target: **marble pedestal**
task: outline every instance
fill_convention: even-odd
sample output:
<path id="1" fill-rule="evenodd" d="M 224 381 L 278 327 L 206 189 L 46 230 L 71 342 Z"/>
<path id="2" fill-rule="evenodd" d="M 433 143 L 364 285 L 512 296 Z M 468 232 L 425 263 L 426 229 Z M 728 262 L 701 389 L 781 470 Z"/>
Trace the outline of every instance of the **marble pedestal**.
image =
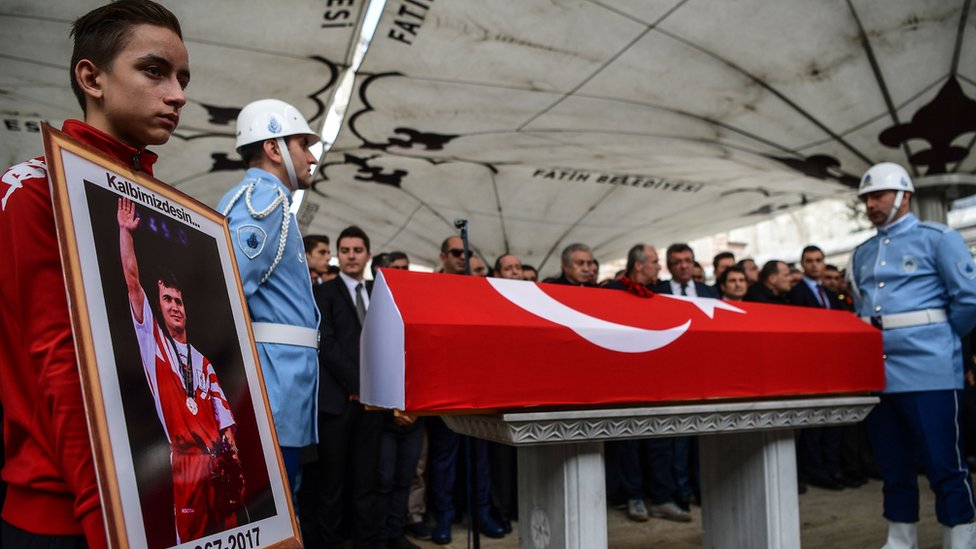
<path id="1" fill-rule="evenodd" d="M 877 397 L 849 396 L 641 407 L 550 412 L 520 412 L 496 414 L 444 416 L 445 423 L 457 432 L 518 447 L 519 527 L 521 549 L 598 549 L 607 547 L 606 512 L 603 441 L 612 440 L 701 434 L 700 443 L 704 548 L 800 548 L 794 429 L 859 422 L 878 401 Z"/>

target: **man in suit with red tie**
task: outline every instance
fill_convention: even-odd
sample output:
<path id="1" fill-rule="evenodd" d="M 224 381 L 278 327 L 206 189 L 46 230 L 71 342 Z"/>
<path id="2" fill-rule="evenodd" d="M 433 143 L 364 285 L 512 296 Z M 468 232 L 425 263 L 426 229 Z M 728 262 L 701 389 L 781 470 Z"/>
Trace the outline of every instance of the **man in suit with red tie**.
<path id="1" fill-rule="evenodd" d="M 790 293 L 789 302 L 794 305 L 825 308 L 838 310 L 843 309 L 843 305 L 839 300 L 836 294 L 821 284 L 821 280 L 825 270 L 824 254 L 820 248 L 810 244 L 804 248 L 801 254 L 801 265 L 803 272 L 803 277 L 800 283 L 793 287 Z"/>
<path id="2" fill-rule="evenodd" d="M 367 411 L 359 401 L 360 334 L 368 306 L 372 283 L 364 279 L 365 268 L 370 258 L 370 240 L 360 227 L 352 226 L 343 230 L 336 241 L 340 272 L 337 278 L 313 288 L 313 294 L 321 313 L 319 409 L 319 443 L 315 482 L 303 482 L 303 489 L 315 491 L 314 525 L 304 525 L 307 545 L 330 548 L 345 547 L 343 515 L 350 520 L 349 530 L 355 549 L 382 547 L 376 504 L 376 486 L 380 434 L 385 420 L 382 413 Z M 347 511 L 346 501 L 352 502 Z"/>
<path id="3" fill-rule="evenodd" d="M 798 454 L 801 479 L 814 486 L 831 490 L 842 490 L 845 486 L 852 487 L 860 486 L 860 482 L 842 476 L 840 460 L 841 454 L 842 430 L 838 427 L 819 427 L 801 430 L 799 437 Z M 821 249 L 813 245 L 805 246 L 801 254 L 801 264 L 803 271 L 803 278 L 790 292 L 789 301 L 792 305 L 842 310 L 843 306 L 836 295 L 821 284 L 821 279 L 825 268 L 824 255 Z"/>

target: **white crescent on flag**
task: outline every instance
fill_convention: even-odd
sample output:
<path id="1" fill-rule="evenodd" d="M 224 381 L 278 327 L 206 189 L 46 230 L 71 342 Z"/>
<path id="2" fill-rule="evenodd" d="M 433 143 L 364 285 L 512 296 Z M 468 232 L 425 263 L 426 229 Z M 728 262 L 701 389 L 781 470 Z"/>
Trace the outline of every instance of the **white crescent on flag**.
<path id="1" fill-rule="evenodd" d="M 667 346 L 684 334 L 691 325 L 690 319 L 683 324 L 669 329 L 653 330 L 618 324 L 587 315 L 556 300 L 541 290 L 536 283 L 525 281 L 491 278 L 487 280 L 494 289 L 506 299 L 521 308 L 548 321 L 568 328 L 590 343 L 609 350 L 626 353 L 640 353 L 654 350 Z"/>

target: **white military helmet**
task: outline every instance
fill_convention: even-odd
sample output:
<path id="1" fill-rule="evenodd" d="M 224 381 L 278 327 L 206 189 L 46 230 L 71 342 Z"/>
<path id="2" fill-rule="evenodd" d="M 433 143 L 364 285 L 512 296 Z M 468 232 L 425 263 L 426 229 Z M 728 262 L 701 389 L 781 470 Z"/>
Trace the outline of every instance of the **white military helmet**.
<path id="1" fill-rule="evenodd" d="M 248 104 L 240 112 L 237 120 L 236 137 L 236 148 L 238 152 L 244 146 L 270 139 L 276 140 L 279 149 L 283 151 L 288 150 L 284 138 L 295 135 L 307 135 L 316 143 L 320 141 L 319 135 L 312 131 L 305 119 L 297 109 L 288 103 L 275 99 L 263 99 Z M 283 160 L 292 190 L 297 190 L 299 186 L 294 166 L 289 154 L 282 154 Z"/>
<path id="2" fill-rule="evenodd" d="M 889 162 L 884 162 L 875 165 L 868 169 L 863 176 L 860 183 L 858 191 L 859 196 L 875 191 L 886 190 L 902 191 L 915 193 L 915 190 L 911 178 L 906 170 L 900 165 Z"/>
<path id="3" fill-rule="evenodd" d="M 275 139 L 295 135 L 310 135 L 317 143 L 320 139 L 318 134 L 311 129 L 302 114 L 293 106 L 283 101 L 275 99 L 262 99 L 248 104 L 241 110 L 237 119 L 236 132 L 236 148 L 239 152 L 241 147 L 269 139 Z"/>
<path id="4" fill-rule="evenodd" d="M 915 192 L 911 178 L 906 170 L 900 165 L 889 162 L 883 162 L 870 167 L 862 178 L 858 190 L 858 197 L 872 192 L 886 190 L 896 191 L 895 199 L 883 225 L 891 223 L 900 208 L 903 201 L 905 192 Z"/>

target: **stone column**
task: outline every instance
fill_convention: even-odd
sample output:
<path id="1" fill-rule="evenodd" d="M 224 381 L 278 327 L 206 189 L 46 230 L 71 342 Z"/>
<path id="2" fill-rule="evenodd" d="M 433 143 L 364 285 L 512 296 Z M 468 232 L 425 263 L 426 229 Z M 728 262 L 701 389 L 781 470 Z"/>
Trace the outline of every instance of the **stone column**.
<path id="1" fill-rule="evenodd" d="M 792 430 L 776 430 L 699 436 L 702 497 L 703 533 L 703 548 L 708 549 L 757 548 L 800 549 L 799 515 L 794 437 Z"/>
<path id="2" fill-rule="evenodd" d="M 598 549 L 607 547 L 605 478 L 602 441 L 553 445 L 518 447 L 518 477 L 520 549 Z"/>

